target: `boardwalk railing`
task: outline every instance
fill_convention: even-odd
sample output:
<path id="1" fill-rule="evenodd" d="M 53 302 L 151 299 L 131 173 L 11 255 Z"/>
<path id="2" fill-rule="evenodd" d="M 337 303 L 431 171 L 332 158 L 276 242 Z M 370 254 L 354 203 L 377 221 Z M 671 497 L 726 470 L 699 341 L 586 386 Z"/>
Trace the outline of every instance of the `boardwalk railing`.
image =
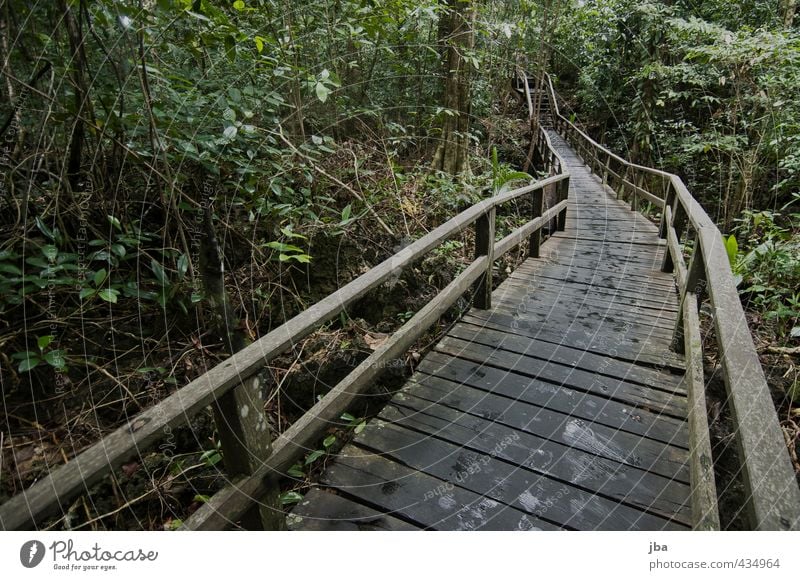
<path id="1" fill-rule="evenodd" d="M 560 113 L 551 78 L 547 76 L 548 99 L 555 129 L 576 151 L 595 174 L 621 198 L 629 200 L 634 211 L 643 199 L 661 210 L 660 235 L 668 241 L 662 271 L 675 273 L 680 294 L 680 311 L 674 335 L 673 347 L 686 355 L 686 381 L 689 394 L 692 490 L 693 512 L 701 518 L 695 527 L 708 529 L 715 527 L 716 511 L 713 472 L 710 449 L 705 407 L 702 342 L 699 327 L 698 306 L 705 297 L 709 297 L 720 364 L 734 421 L 743 481 L 753 527 L 759 530 L 800 530 L 800 492 L 766 380 L 739 298 L 721 233 L 677 175 L 632 163 L 600 145 Z M 683 255 L 692 251 L 688 266 Z"/>
<path id="2" fill-rule="evenodd" d="M 222 529 L 238 522 L 244 527 L 274 529 L 282 526 L 282 514 L 277 508 L 277 480 L 315 444 L 327 428 L 336 423 L 356 397 L 372 385 L 387 361 L 399 357 L 472 286 L 475 307 L 490 308 L 493 262 L 528 237 L 532 254 L 537 255 L 543 227 L 554 220 L 562 230 L 566 219 L 569 176 L 559 155 L 549 145 L 547 135 L 542 131 L 540 146 L 549 148 L 549 153 L 542 153 L 550 176 L 525 187 L 497 195 L 477 203 L 194 380 L 154 406 L 136 416 L 108 436 L 0 506 L 0 529 L 31 529 L 63 511 L 66 505 L 123 464 L 168 436 L 174 428 L 190 421 L 195 414 L 210 406 L 214 408 L 229 485 L 213 496 L 185 522 L 183 529 Z M 475 224 L 475 258 L 457 277 L 271 444 L 265 415 L 262 384 L 259 375 L 272 360 L 350 305 L 451 237 Z M 533 200 L 531 220 L 500 240 L 495 239 L 495 216 L 497 207 L 528 195 Z M 554 190 L 558 202 L 544 212 L 542 198 L 545 190 Z"/>

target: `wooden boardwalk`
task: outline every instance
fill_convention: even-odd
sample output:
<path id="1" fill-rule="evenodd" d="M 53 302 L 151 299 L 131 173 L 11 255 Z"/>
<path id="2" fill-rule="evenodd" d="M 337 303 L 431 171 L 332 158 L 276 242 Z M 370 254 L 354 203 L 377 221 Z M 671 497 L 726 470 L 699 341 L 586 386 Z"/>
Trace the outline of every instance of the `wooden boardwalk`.
<path id="1" fill-rule="evenodd" d="M 422 361 L 416 373 L 383 410 L 328 467 L 320 487 L 310 491 L 287 519 L 291 529 L 586 530 L 667 530 L 691 528 L 687 404 L 682 359 L 668 349 L 679 306 L 673 276 L 659 271 L 666 248 L 653 224 L 604 191 L 601 183 L 556 133 L 549 134 L 571 172 L 567 227 L 542 246 L 540 259 L 528 259 L 494 291 L 492 310 L 472 309 Z"/>

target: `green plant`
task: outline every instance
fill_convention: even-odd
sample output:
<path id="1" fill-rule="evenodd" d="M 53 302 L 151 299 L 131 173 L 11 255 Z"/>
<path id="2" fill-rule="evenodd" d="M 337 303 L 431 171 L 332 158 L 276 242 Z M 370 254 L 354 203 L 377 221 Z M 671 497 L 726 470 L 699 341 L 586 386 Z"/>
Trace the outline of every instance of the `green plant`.
<path id="1" fill-rule="evenodd" d="M 263 244 L 264 247 L 269 248 L 278 253 L 278 260 L 284 262 L 293 260 L 302 263 L 307 263 L 311 261 L 311 257 L 304 250 L 297 246 L 280 241 L 273 241 Z M 306 240 L 306 237 L 293 231 L 291 226 L 281 227 L 281 232 L 286 239 L 295 240 Z M 349 220 L 349 212 L 347 218 Z"/>
<path id="2" fill-rule="evenodd" d="M 492 184 L 494 194 L 497 195 L 506 191 L 509 184 L 515 181 L 525 181 L 529 183 L 533 181 L 534 177 L 527 173 L 513 170 L 507 165 L 499 163 L 497 151 L 496 147 L 493 147 L 491 156 Z"/>
<path id="3" fill-rule="evenodd" d="M 800 238 L 791 234 L 797 225 L 797 214 L 790 215 L 787 228 L 777 224 L 779 214 L 767 211 L 753 212 L 748 210 L 739 220 L 735 229 L 741 237 L 745 252 L 738 252 L 733 268 L 735 275 L 741 277 L 740 292 L 768 320 L 774 321 L 778 335 L 795 337 L 800 336 L 800 294 L 796 290 L 800 285 Z"/>
<path id="4" fill-rule="evenodd" d="M 34 351 L 23 351 L 14 353 L 11 358 L 19 361 L 18 368 L 18 372 L 28 372 L 40 365 L 46 364 L 58 370 L 62 371 L 66 371 L 66 358 L 63 350 L 59 349 L 51 349 L 50 346 L 55 337 L 51 335 L 45 335 L 37 338 L 38 352 Z"/>

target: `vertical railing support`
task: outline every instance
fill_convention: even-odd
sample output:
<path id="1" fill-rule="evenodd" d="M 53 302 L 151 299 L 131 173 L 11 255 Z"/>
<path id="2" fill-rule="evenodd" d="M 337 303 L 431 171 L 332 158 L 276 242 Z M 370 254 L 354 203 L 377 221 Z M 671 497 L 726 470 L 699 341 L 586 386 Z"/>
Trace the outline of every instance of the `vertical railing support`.
<path id="1" fill-rule="evenodd" d="M 261 377 L 257 375 L 247 379 L 217 400 L 214 406 L 215 423 L 220 437 L 224 465 L 227 477 L 245 476 L 254 474 L 271 452 L 270 428 L 264 410 L 264 394 Z M 277 484 L 241 518 L 240 526 L 248 530 L 281 530 L 284 526 L 284 516 L 279 504 Z"/>
<path id="2" fill-rule="evenodd" d="M 568 176 L 557 184 L 559 194 L 557 200 L 562 201 L 568 199 L 569 189 L 569 176 Z M 566 207 L 559 212 L 557 219 L 557 231 L 564 231 L 566 226 L 567 213 L 567 209 Z"/>
<path id="3" fill-rule="evenodd" d="M 687 220 L 687 216 L 684 208 L 679 198 L 675 196 L 673 203 L 671 207 L 672 213 L 672 223 L 667 226 L 672 227 L 675 233 L 676 239 L 680 246 L 681 238 Z M 674 261 L 671 252 L 666 251 L 662 265 L 661 272 L 670 273 L 674 271 Z"/>
<path id="4" fill-rule="evenodd" d="M 544 196 L 544 192 L 541 188 L 532 192 L 532 218 L 534 219 L 541 216 L 543 212 Z M 536 258 L 540 257 L 540 250 L 542 235 L 542 228 L 540 227 L 529 237 L 529 257 Z"/>
<path id="5" fill-rule="evenodd" d="M 496 212 L 495 208 L 492 208 L 477 219 L 475 223 L 475 257 L 488 256 L 487 268 L 484 274 L 475 282 L 474 291 L 473 306 L 477 308 L 487 310 L 491 308 L 492 280 L 493 262 L 495 235 L 495 216 Z"/>
<path id="6" fill-rule="evenodd" d="M 675 351 L 680 354 L 684 354 L 685 350 L 684 319 L 684 310 L 690 302 L 698 308 L 702 301 L 706 275 L 705 270 L 704 258 L 700 247 L 700 243 L 698 238 L 688 269 L 687 276 L 684 288 L 681 289 L 681 297 L 679 309 L 672 340 L 672 346 Z M 691 294 L 695 296 L 696 300 L 688 301 L 686 299 L 687 294 Z"/>
<path id="7" fill-rule="evenodd" d="M 667 235 L 667 228 L 671 225 L 666 223 L 666 207 L 673 205 L 676 195 L 675 189 L 669 181 L 669 186 L 665 193 L 664 202 L 664 206 L 662 209 L 659 231 L 659 237 L 662 239 L 666 239 Z"/>

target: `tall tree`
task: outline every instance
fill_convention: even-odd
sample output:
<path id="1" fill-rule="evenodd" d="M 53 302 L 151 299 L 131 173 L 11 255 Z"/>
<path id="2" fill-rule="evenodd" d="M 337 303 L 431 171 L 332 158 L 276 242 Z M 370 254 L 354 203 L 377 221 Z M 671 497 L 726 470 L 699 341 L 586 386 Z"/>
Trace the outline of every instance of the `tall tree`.
<path id="1" fill-rule="evenodd" d="M 475 11 L 471 0 L 447 0 L 445 13 L 442 17 L 439 30 L 439 42 L 443 48 L 444 72 L 445 80 L 444 84 L 443 103 L 445 110 L 441 137 L 434 156 L 432 165 L 433 169 L 453 174 L 469 170 L 469 134 L 471 109 L 470 96 L 470 65 L 468 59 L 469 53 L 474 47 L 475 38 L 474 31 Z"/>

